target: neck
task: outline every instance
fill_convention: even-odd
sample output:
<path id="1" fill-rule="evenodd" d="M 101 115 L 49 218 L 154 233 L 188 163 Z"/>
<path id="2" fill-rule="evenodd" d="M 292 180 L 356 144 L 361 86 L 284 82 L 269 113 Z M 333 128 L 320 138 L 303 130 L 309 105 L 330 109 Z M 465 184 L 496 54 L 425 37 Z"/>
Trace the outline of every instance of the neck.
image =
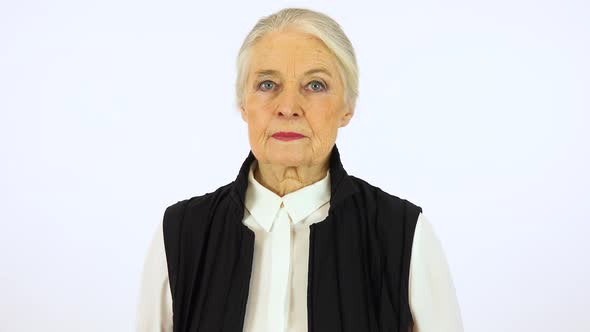
<path id="1" fill-rule="evenodd" d="M 298 190 L 304 187 L 312 184 L 322 179 L 326 176 L 329 169 L 329 159 L 317 165 L 295 166 L 286 166 L 270 164 L 258 163 L 254 170 L 254 177 L 259 183 L 281 197 L 287 194 Z"/>

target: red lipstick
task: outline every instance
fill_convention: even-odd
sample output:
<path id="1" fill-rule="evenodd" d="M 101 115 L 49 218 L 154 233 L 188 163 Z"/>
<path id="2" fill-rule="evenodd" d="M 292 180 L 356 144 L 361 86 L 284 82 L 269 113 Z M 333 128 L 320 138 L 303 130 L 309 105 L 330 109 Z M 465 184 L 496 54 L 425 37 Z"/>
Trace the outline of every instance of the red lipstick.
<path id="1" fill-rule="evenodd" d="M 296 140 L 301 138 L 305 137 L 304 135 L 294 132 L 278 132 L 274 134 L 273 133 L 272 137 L 279 140 L 286 141 Z"/>

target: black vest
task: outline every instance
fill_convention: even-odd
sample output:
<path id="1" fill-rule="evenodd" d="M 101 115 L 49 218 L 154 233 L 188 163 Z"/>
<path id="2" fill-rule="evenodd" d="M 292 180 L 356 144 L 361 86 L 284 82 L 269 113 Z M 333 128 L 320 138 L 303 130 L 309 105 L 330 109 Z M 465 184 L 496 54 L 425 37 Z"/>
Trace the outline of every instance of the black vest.
<path id="1" fill-rule="evenodd" d="M 310 226 L 310 242 L 307 299 L 309 332 L 328 332 L 335 331 L 358 332 L 371 331 L 404 332 L 411 331 L 413 321 L 408 301 L 409 270 L 413 237 L 418 216 L 422 209 L 408 201 L 389 194 L 379 188 L 348 174 L 342 166 L 338 149 L 334 144 L 330 158 L 331 195 L 329 213 L 326 219 Z M 235 180 L 210 193 L 177 202 L 165 210 L 163 224 L 164 239 L 173 305 L 173 328 L 175 332 L 195 331 L 212 332 L 242 332 L 252 267 L 255 235 L 243 222 L 244 200 L 248 182 L 248 171 L 255 158 L 251 150 Z"/>

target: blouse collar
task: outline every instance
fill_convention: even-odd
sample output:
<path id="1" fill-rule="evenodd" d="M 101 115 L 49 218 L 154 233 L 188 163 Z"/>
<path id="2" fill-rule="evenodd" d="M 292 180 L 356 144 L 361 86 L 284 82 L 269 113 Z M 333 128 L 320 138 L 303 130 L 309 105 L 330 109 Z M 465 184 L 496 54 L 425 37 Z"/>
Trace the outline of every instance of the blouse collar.
<path id="1" fill-rule="evenodd" d="M 258 224 L 268 232 L 269 232 L 282 203 L 283 204 L 292 221 L 292 225 L 300 222 L 330 200 L 330 175 L 329 171 L 324 178 L 314 183 L 287 194 L 282 197 L 276 194 L 258 182 L 254 176 L 254 171 L 258 165 L 258 161 L 254 161 L 251 166 L 248 175 L 248 186 L 245 199 L 245 206 Z"/>

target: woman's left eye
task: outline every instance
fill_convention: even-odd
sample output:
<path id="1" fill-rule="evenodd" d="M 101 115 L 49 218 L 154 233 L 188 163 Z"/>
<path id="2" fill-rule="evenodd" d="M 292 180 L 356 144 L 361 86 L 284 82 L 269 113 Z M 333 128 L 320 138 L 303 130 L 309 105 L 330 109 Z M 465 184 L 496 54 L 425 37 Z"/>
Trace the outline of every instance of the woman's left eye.
<path id="1" fill-rule="evenodd" d="M 325 90 L 326 87 L 325 86 L 322 82 L 316 80 L 309 82 L 308 86 L 310 86 L 312 90 L 318 92 L 316 91 L 321 91 Z"/>

